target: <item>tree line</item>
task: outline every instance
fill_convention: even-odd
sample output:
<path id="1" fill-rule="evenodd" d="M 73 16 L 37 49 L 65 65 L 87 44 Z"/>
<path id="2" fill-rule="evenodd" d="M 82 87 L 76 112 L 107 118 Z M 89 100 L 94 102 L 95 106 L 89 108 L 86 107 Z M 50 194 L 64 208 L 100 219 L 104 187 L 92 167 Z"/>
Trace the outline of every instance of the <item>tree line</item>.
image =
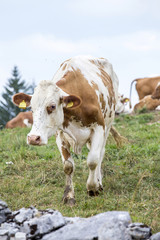
<path id="1" fill-rule="evenodd" d="M 17 66 L 13 66 L 15 67 L 13 68 L 11 78 L 9 78 L 5 86 L 4 85 L 4 90 L 1 97 L 2 97 L 0 101 L 0 129 L 4 128 L 7 122 L 13 118 L 20 112 L 29 111 L 27 110 L 21 109 L 14 105 L 12 101 L 12 96 L 17 93 L 20 92 L 24 92 L 28 94 L 33 94 L 33 93 L 35 85 L 34 81 L 32 84 L 27 84 L 25 80 L 22 80 L 22 78 L 20 74 Z"/>

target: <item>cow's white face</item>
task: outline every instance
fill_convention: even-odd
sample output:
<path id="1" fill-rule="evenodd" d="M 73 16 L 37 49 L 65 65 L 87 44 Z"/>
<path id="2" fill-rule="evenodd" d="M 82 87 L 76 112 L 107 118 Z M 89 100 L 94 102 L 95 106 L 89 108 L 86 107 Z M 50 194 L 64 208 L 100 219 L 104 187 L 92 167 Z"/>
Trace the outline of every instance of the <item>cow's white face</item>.
<path id="1" fill-rule="evenodd" d="M 64 120 L 63 105 L 61 101 L 62 96 L 60 95 L 60 91 L 56 85 L 51 83 L 51 82 L 44 81 L 39 84 L 37 88 L 36 88 L 31 100 L 31 107 L 33 115 L 33 125 L 31 130 L 29 134 L 28 135 L 27 141 L 32 144 L 32 141 L 31 136 L 39 136 L 41 140 L 39 145 L 46 144 L 47 144 L 48 140 L 48 138 L 55 134 L 58 128 L 62 127 L 63 122 Z"/>
<path id="2" fill-rule="evenodd" d="M 15 94 L 13 97 L 13 102 L 18 106 L 23 101 L 25 101 L 27 106 L 31 106 L 33 115 L 33 123 L 32 128 L 30 132 L 27 137 L 27 143 L 34 145 L 42 145 L 47 144 L 48 138 L 54 135 L 58 129 L 63 128 L 64 117 L 64 113 L 63 108 L 71 108 L 73 109 L 79 107 L 81 103 L 81 99 L 77 96 L 72 95 L 66 96 L 66 94 L 56 86 L 56 84 L 50 81 L 42 81 L 36 88 L 33 96 L 22 93 Z"/>
<path id="3" fill-rule="evenodd" d="M 121 96 L 119 93 L 118 98 L 118 100 L 116 106 L 116 113 L 118 114 L 124 112 L 125 112 L 125 110 L 127 102 L 129 102 L 129 99 L 128 98 L 124 98 L 122 94 Z"/>

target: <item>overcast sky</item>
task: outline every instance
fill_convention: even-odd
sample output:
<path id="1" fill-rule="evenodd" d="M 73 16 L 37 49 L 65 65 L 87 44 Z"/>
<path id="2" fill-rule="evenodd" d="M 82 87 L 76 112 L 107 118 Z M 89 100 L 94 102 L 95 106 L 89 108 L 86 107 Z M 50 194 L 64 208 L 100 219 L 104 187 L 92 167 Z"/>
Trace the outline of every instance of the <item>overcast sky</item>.
<path id="1" fill-rule="evenodd" d="M 30 83 L 34 80 L 36 84 L 43 80 L 50 80 L 58 69 L 60 64 L 66 59 L 76 55 L 92 55 L 98 57 L 105 57 L 112 63 L 113 67 L 119 78 L 119 92 L 128 97 L 129 93 L 130 84 L 133 79 L 141 77 L 160 75 L 160 0 L 0 0 L 0 95 L 2 94 L 3 88 L 11 74 L 14 66 L 17 65 L 23 79 Z M 138 100 L 134 87 L 133 93 L 134 103 Z"/>

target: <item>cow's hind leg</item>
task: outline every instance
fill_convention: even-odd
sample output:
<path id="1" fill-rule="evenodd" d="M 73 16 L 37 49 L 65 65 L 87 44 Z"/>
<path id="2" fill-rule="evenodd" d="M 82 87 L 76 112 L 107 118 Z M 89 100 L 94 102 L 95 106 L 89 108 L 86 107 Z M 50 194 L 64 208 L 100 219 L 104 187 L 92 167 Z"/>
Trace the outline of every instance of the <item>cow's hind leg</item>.
<path id="1" fill-rule="evenodd" d="M 66 176 L 66 184 L 64 192 L 63 199 L 62 197 L 63 202 L 71 206 L 73 206 L 75 203 L 74 189 L 72 179 L 74 171 L 74 162 L 71 156 L 70 151 L 70 146 L 69 142 L 65 139 L 63 132 L 59 131 L 56 138 L 57 145 L 61 154 L 62 159 L 64 166 L 64 172 Z"/>
<path id="2" fill-rule="evenodd" d="M 103 159 L 104 154 L 104 150 L 106 139 L 106 135 L 102 126 L 97 126 L 92 136 L 91 141 L 90 151 L 88 155 L 87 162 L 87 164 L 89 168 L 89 176 L 87 182 L 87 187 L 88 193 L 90 196 L 94 196 L 98 195 L 99 191 L 103 189 L 102 185 L 101 168 L 101 163 Z"/>

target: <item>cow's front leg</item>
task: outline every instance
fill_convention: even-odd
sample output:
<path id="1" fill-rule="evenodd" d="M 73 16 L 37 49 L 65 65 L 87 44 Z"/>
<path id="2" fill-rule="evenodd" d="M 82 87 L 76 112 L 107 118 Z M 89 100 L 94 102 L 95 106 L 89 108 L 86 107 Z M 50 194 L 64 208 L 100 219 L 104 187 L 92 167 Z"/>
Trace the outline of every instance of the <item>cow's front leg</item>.
<path id="1" fill-rule="evenodd" d="M 73 183 L 72 179 L 74 171 L 74 162 L 71 156 L 70 151 L 70 145 L 68 141 L 66 140 L 62 131 L 59 131 L 56 138 L 57 145 L 61 154 L 62 159 L 64 166 L 64 172 L 66 176 L 66 183 L 63 198 L 62 197 L 63 202 L 71 206 L 75 204 L 75 200 L 74 191 Z"/>
<path id="2" fill-rule="evenodd" d="M 94 196 L 98 195 L 99 191 L 103 189 L 102 183 L 101 170 L 101 163 L 103 159 L 104 154 L 104 150 L 107 136 L 106 135 L 102 126 L 97 126 L 92 136 L 91 141 L 91 145 L 87 160 L 87 164 L 89 168 L 89 176 L 87 182 L 87 189 L 88 193 L 90 196 Z"/>

